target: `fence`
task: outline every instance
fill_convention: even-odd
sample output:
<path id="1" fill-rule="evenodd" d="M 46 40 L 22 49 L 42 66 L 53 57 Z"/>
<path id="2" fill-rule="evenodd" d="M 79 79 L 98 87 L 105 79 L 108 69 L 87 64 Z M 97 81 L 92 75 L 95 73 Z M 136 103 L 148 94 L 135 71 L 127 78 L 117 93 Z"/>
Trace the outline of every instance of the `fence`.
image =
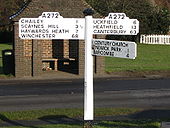
<path id="1" fill-rule="evenodd" d="M 170 45 L 170 35 L 141 35 L 140 38 L 140 43 L 147 44 L 163 44 Z"/>

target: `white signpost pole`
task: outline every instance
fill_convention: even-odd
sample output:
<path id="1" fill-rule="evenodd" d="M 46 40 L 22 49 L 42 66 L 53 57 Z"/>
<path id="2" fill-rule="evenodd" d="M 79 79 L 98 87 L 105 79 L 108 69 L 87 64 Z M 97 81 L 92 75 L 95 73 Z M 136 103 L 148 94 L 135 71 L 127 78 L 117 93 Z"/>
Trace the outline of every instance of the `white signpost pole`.
<path id="1" fill-rule="evenodd" d="M 92 44 L 91 42 L 93 37 L 93 20 L 92 16 L 93 12 L 92 13 L 90 9 L 89 11 L 88 9 L 84 11 L 85 17 L 85 73 L 84 90 L 84 120 L 87 121 L 92 121 L 94 117 L 93 114 L 94 108 L 93 87 L 93 57 L 91 52 L 91 48 Z"/>

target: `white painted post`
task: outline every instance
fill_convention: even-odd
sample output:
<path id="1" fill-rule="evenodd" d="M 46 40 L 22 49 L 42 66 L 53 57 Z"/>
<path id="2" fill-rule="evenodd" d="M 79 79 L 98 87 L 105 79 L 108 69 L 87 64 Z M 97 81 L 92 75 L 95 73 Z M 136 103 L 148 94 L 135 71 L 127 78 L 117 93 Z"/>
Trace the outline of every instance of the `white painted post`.
<path id="1" fill-rule="evenodd" d="M 140 38 L 140 43 L 143 43 L 144 41 L 143 42 L 144 38 L 143 40 L 143 35 L 141 35 Z"/>
<path id="2" fill-rule="evenodd" d="M 94 106 L 93 85 L 93 58 L 91 50 L 92 49 L 91 44 L 92 46 L 93 30 L 93 22 L 92 13 L 90 9 L 86 9 L 84 12 L 85 16 L 85 73 L 84 90 L 84 120 L 87 121 L 92 121 L 94 117 L 93 112 L 94 114 Z"/>
<path id="3" fill-rule="evenodd" d="M 159 34 L 158 38 L 159 36 L 159 44 L 161 44 L 161 38 Z"/>
<path id="4" fill-rule="evenodd" d="M 146 35 L 143 35 L 143 43 L 146 44 Z"/>

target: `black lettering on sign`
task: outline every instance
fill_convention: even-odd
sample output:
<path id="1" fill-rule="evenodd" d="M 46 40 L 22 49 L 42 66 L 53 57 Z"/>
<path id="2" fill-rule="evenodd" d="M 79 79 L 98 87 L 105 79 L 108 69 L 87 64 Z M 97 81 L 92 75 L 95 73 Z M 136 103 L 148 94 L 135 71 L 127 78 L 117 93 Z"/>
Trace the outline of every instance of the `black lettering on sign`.
<path id="1" fill-rule="evenodd" d="M 44 14 L 42 14 L 42 18 L 46 18 L 46 15 Z"/>
<path id="2" fill-rule="evenodd" d="M 133 24 L 137 24 L 136 19 L 133 23 Z"/>
<path id="3" fill-rule="evenodd" d="M 136 29 L 136 28 L 135 24 L 133 27 L 132 25 L 132 29 Z"/>
<path id="4" fill-rule="evenodd" d="M 126 15 L 123 13 L 110 13 L 108 17 L 110 19 L 125 19 Z"/>
<path id="5" fill-rule="evenodd" d="M 72 38 L 78 38 L 78 34 L 72 34 Z"/>
<path id="6" fill-rule="evenodd" d="M 55 18 L 58 18 L 59 17 L 59 13 L 55 13 Z"/>
<path id="7" fill-rule="evenodd" d="M 114 14 L 113 17 L 113 19 L 118 19 L 116 14 Z"/>
<path id="8" fill-rule="evenodd" d="M 130 58 L 128 57 L 130 57 L 129 53 L 129 49 L 127 49 L 127 53 L 126 57 Z"/>
<path id="9" fill-rule="evenodd" d="M 125 19 L 125 15 L 123 14 L 119 14 L 120 19 Z"/>
<path id="10" fill-rule="evenodd" d="M 42 14 L 42 18 L 59 18 L 60 14 L 57 12 L 49 12 L 47 13 L 48 12 Z"/>
<path id="11" fill-rule="evenodd" d="M 136 30 L 132 30 L 131 29 L 130 34 L 136 34 Z"/>
<path id="12" fill-rule="evenodd" d="M 47 13 L 47 18 L 50 18 L 50 13 Z"/>
<path id="13" fill-rule="evenodd" d="M 119 22 L 116 20 L 115 19 L 114 24 L 117 24 Z"/>

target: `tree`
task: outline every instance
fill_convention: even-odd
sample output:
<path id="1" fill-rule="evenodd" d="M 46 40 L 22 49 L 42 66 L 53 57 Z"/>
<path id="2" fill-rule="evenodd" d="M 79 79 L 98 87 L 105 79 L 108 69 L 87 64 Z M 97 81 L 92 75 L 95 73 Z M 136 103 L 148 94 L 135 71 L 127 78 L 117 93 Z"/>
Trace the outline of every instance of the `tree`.
<path id="1" fill-rule="evenodd" d="M 149 19 L 148 23 L 150 27 L 151 32 L 154 34 L 167 34 L 169 32 L 170 20 L 170 14 L 169 10 L 165 8 L 155 7 L 155 11 L 153 11 L 152 15 L 149 17 L 150 21 Z"/>
<path id="2" fill-rule="evenodd" d="M 161 34 L 165 34 L 169 31 L 170 21 L 169 14 L 169 10 L 161 8 L 162 7 L 155 7 L 147 0 L 87 0 L 92 6 L 97 11 L 104 16 L 106 16 L 111 12 L 125 12 L 128 17 L 138 19 L 140 22 L 140 33 L 143 34 L 150 34 L 154 33 Z"/>
<path id="3" fill-rule="evenodd" d="M 9 22 L 9 16 L 13 14 L 21 7 L 24 2 L 24 0 L 1 0 L 0 3 L 0 20 L 1 24 L 8 24 Z"/>

